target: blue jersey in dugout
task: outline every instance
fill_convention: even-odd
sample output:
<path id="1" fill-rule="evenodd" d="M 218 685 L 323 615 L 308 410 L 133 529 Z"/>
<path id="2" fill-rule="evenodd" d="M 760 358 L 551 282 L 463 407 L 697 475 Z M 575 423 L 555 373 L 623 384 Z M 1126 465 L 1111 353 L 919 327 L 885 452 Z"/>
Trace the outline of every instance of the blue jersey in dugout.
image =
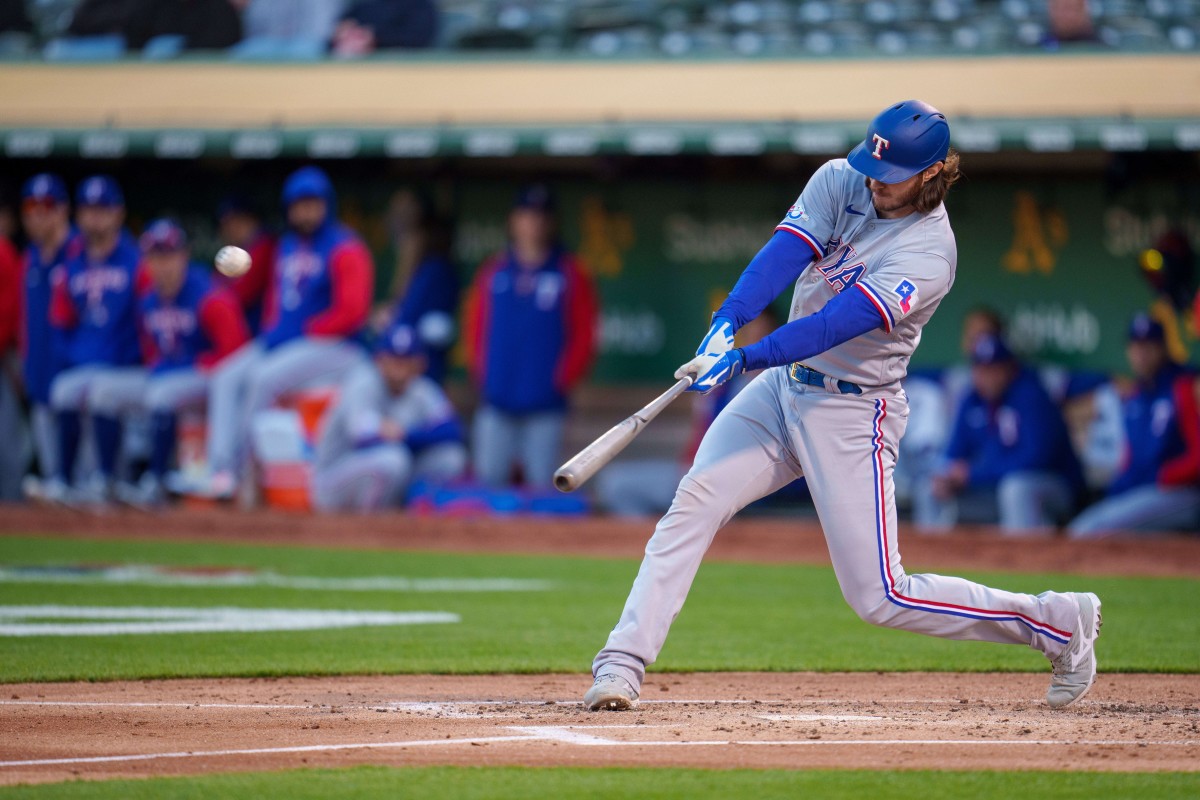
<path id="1" fill-rule="evenodd" d="M 67 326 L 67 366 L 90 364 L 104 364 L 116 366 L 137 365 L 141 360 L 137 319 L 138 306 L 137 277 L 141 254 L 136 242 L 128 231 L 122 230 L 115 248 L 104 257 L 93 261 L 84 247 L 66 261 L 63 287 L 75 324 Z"/>
<path id="2" fill-rule="evenodd" d="M 1123 413 L 1126 438 L 1126 452 L 1123 467 L 1108 489 L 1111 496 L 1131 489 L 1157 482 L 1161 465 L 1184 452 L 1185 446 L 1179 427 L 1173 392 L 1174 383 L 1183 373 L 1182 369 L 1174 365 L 1168 365 L 1149 383 L 1139 385 L 1134 393 L 1123 401 Z"/>
<path id="3" fill-rule="evenodd" d="M 66 361 L 67 338 L 63 332 L 51 325 L 50 312 L 54 276 L 65 274 L 65 262 L 79 252 L 81 244 L 75 231 L 71 230 L 63 244 L 54 253 L 46 254 L 33 244 L 28 247 L 25 256 L 24 289 L 24 335 L 25 349 L 23 363 L 23 373 L 27 394 L 34 403 L 45 405 L 49 403 L 50 385 Z"/>
<path id="4" fill-rule="evenodd" d="M 199 354 L 213 347 L 201 324 L 200 315 L 201 306 L 213 289 L 212 279 L 205 269 L 197 265 L 190 265 L 183 284 L 178 294 L 170 303 L 164 303 L 156 291 L 151 291 L 141 300 L 142 325 L 158 356 L 151 371 L 164 372 L 194 366 Z"/>
<path id="5" fill-rule="evenodd" d="M 1023 471 L 1049 472 L 1063 476 L 1076 491 L 1083 486 L 1082 471 L 1073 450 L 1062 414 L 1044 389 L 1036 373 L 1028 368 L 1022 368 L 997 405 L 993 406 L 973 390 L 962 400 L 947 451 L 949 459 L 968 461 L 969 467 L 969 486 L 979 488 L 996 486 L 1004 476 Z"/>

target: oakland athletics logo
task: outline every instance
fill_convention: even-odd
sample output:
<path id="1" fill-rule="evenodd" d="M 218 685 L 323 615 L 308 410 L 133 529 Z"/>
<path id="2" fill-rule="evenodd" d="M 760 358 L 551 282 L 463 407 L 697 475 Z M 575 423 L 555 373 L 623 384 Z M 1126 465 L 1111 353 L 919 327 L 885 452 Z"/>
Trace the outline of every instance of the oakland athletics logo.
<path id="1" fill-rule="evenodd" d="M 875 159 L 882 160 L 882 150 L 890 148 L 890 141 L 877 134 L 873 134 L 873 140 L 876 145 L 872 154 Z"/>

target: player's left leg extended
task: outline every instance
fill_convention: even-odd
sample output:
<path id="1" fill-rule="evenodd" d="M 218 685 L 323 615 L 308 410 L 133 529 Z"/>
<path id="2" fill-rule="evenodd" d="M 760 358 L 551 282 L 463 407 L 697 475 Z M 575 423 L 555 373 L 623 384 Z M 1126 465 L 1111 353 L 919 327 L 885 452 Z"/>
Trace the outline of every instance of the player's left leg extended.
<path id="1" fill-rule="evenodd" d="M 826 537 L 834 569 L 847 602 L 865 620 L 876 625 L 902 629 L 943 638 L 1025 644 L 1055 660 L 1056 683 L 1061 670 L 1090 685 L 1095 670 L 1090 644 L 1099 629 L 1099 604 L 1093 596 L 1049 591 L 1036 596 L 999 590 L 958 578 L 927 574 L 907 575 L 901 565 L 892 477 L 898 444 L 907 420 L 908 408 L 902 393 L 867 396 L 830 394 L 818 388 L 796 387 L 789 397 L 800 423 L 791 429 L 794 449 L 806 475 Z M 1083 695 L 1079 693 L 1058 705 L 1066 705 Z M 1076 666 L 1091 675 L 1074 675 Z"/>
<path id="2" fill-rule="evenodd" d="M 647 667 L 657 659 L 672 623 L 682 607 L 702 559 L 718 530 L 746 505 L 785 486 L 801 475 L 798 466 L 789 453 L 787 439 L 788 420 L 779 403 L 785 380 L 782 369 L 772 369 L 761 374 L 722 410 L 705 434 L 691 469 L 681 480 L 668 513 L 657 524 L 620 619 L 593 663 L 593 674 L 598 680 L 610 675 L 627 683 L 637 696 Z M 587 699 L 589 706 L 596 707 L 591 697 Z"/>

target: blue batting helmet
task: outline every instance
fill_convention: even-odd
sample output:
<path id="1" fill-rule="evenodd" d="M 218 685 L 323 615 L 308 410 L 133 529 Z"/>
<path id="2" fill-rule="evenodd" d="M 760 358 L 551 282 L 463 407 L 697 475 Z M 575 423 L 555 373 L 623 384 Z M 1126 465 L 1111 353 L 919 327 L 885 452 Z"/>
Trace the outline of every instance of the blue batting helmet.
<path id="1" fill-rule="evenodd" d="M 866 138 L 848 154 L 847 159 L 854 170 L 883 183 L 900 183 L 947 157 L 950 140 L 949 126 L 944 115 L 929 104 L 916 100 L 910 100 L 890 106 L 874 118 L 868 127 Z"/>

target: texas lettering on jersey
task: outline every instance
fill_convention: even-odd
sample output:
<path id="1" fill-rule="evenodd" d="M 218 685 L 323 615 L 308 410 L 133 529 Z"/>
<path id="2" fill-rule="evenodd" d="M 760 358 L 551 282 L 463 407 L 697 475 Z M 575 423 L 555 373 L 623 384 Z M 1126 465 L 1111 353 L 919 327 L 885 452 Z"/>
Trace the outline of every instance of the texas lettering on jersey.
<path id="1" fill-rule="evenodd" d="M 182 339 L 194 333 L 197 327 L 196 314 L 192 308 L 162 307 L 147 311 L 143 318 L 143 324 L 152 337 L 159 352 L 165 356 L 174 356 Z"/>
<path id="2" fill-rule="evenodd" d="M 866 265 L 864 261 L 856 260 L 858 255 L 854 248 L 851 244 L 844 244 L 815 267 L 824 277 L 826 281 L 835 291 L 839 293 L 854 285 L 865 271 Z"/>

